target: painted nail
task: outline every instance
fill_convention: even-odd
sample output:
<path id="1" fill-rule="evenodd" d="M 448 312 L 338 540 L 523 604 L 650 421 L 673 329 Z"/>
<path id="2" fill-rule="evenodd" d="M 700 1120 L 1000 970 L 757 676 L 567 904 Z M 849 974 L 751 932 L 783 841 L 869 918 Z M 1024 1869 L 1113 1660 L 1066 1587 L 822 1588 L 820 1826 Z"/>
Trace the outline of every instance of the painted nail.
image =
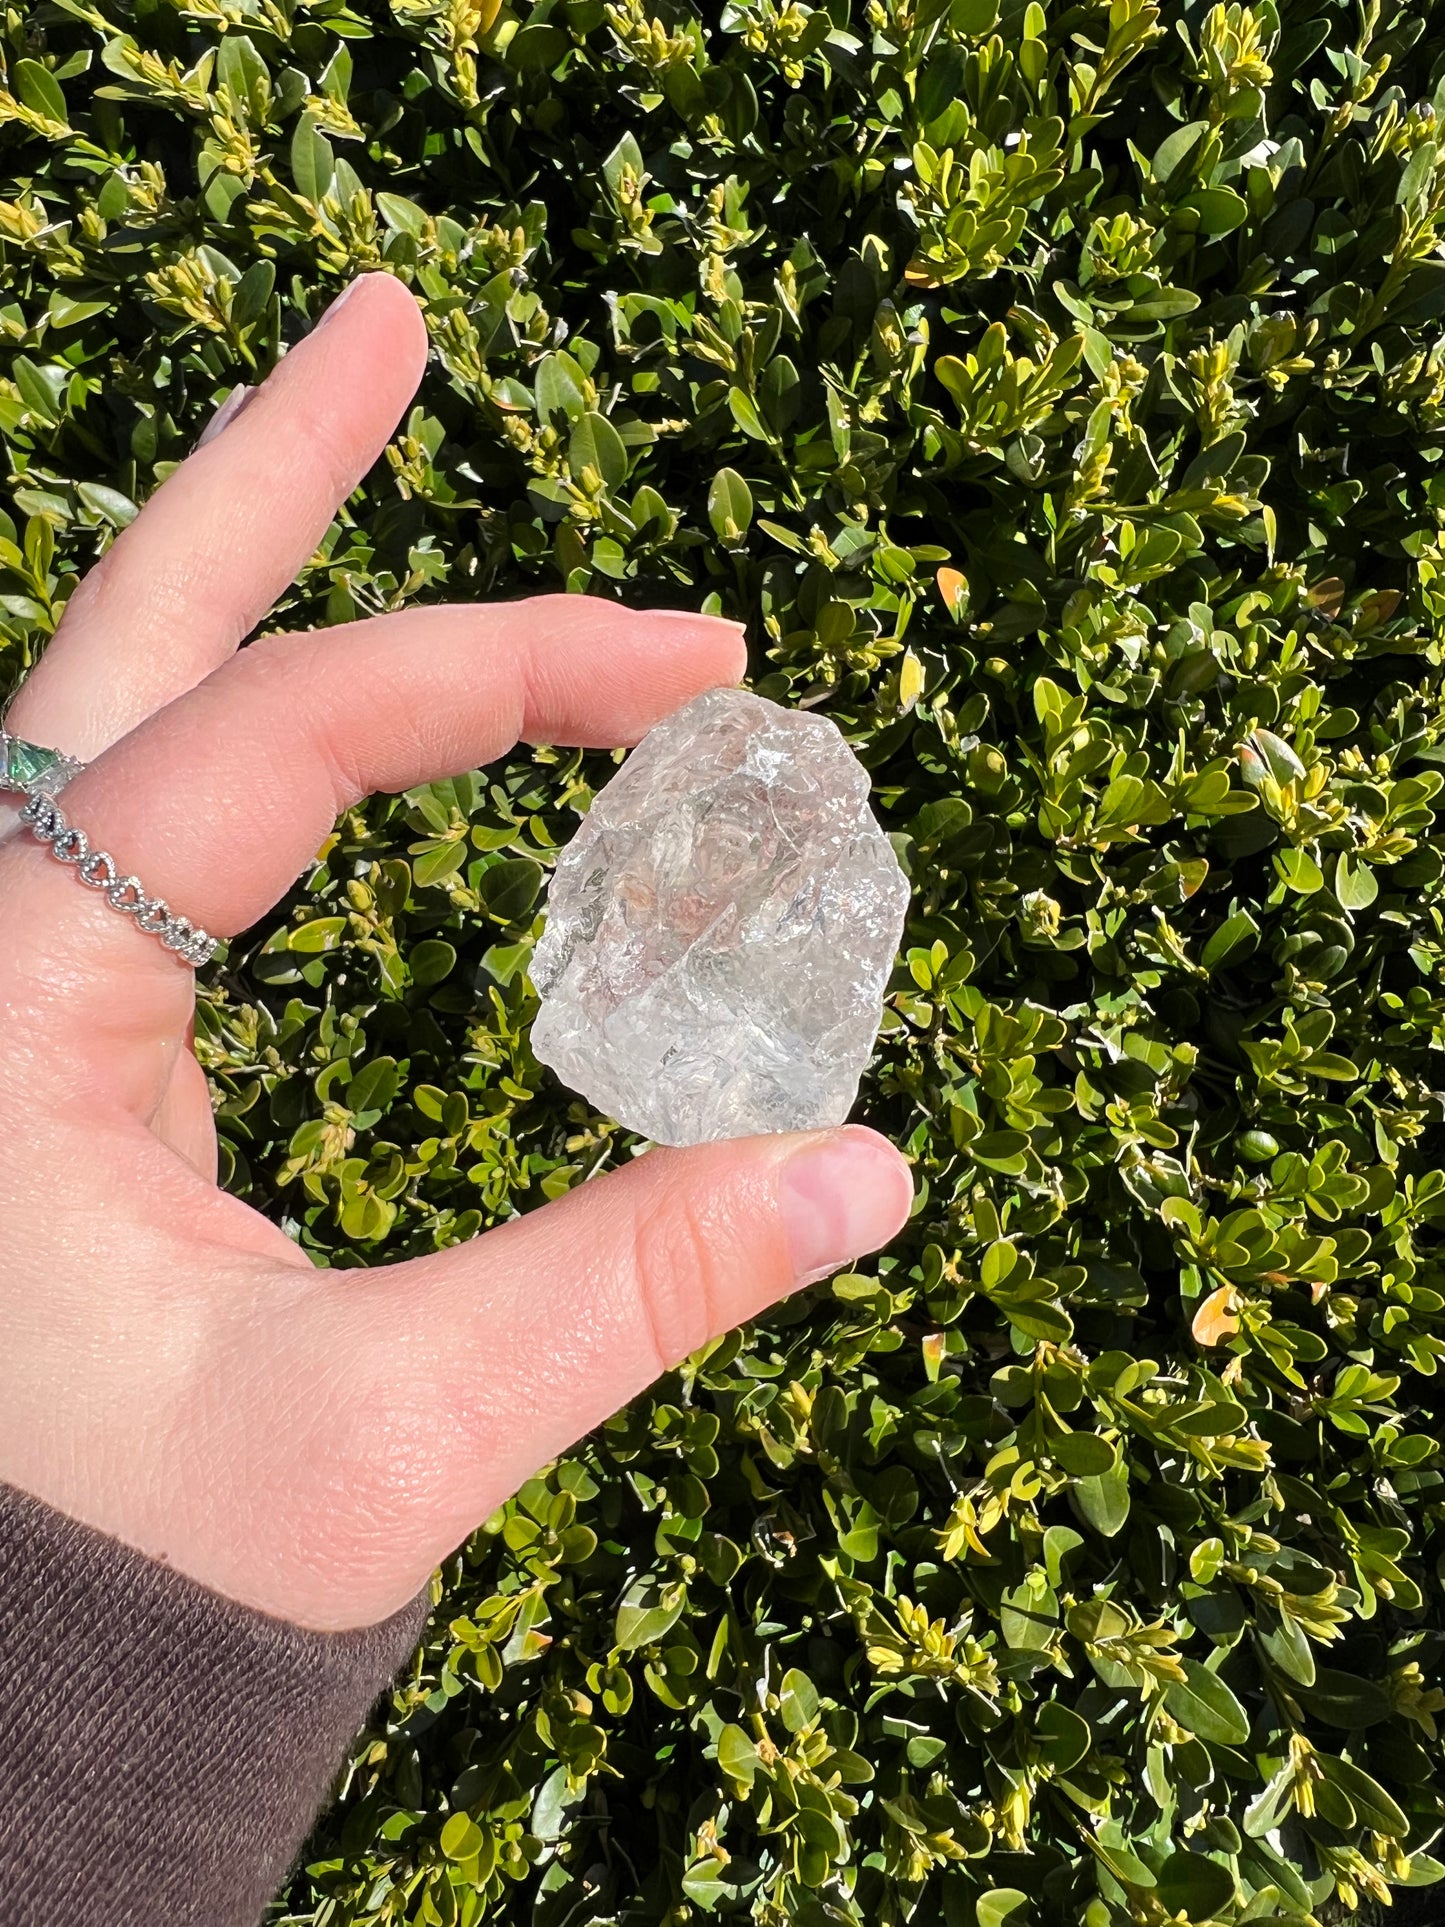
<path id="1" fill-rule="evenodd" d="M 228 395 L 225 400 L 213 414 L 195 443 L 197 449 L 203 447 L 220 435 L 248 405 L 258 391 L 246 385 L 237 385 Z"/>
<path id="2" fill-rule="evenodd" d="M 888 1243 L 906 1221 L 912 1202 L 912 1182 L 905 1164 L 892 1147 L 867 1130 L 848 1128 L 799 1149 L 784 1165 L 779 1184 L 779 1199 L 794 1272 L 800 1283 L 811 1282 Z"/>

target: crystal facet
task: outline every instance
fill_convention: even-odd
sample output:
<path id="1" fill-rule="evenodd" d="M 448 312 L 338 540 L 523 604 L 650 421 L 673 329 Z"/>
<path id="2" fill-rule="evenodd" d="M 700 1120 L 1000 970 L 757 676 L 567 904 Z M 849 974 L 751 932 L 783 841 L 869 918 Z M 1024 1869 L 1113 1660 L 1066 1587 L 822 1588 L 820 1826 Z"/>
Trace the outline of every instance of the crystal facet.
<path id="1" fill-rule="evenodd" d="M 909 890 L 891 845 L 870 811 L 868 776 L 832 721 L 737 690 L 714 690 L 655 726 L 603 791 L 557 865 L 531 974 L 543 1000 L 531 1034 L 536 1056 L 620 1123 L 659 1143 L 680 1144 L 835 1124 L 846 1118 L 880 1027 L 882 997 L 901 936 Z"/>

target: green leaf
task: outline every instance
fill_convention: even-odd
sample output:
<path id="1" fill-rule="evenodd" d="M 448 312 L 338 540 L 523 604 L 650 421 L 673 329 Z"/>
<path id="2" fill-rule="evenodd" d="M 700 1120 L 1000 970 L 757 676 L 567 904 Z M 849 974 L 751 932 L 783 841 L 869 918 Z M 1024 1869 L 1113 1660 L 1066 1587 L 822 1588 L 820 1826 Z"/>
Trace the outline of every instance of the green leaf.
<path id="1" fill-rule="evenodd" d="M 1242 226 L 1248 217 L 1248 205 L 1242 196 L 1227 187 L 1212 186 L 1198 189 L 1186 196 L 1181 205 L 1191 209 L 1199 215 L 1199 232 L 1210 237 L 1223 236 Z"/>
<path id="2" fill-rule="evenodd" d="M 568 448 L 568 469 L 575 481 L 582 477 L 584 469 L 589 468 L 599 475 L 609 491 L 620 489 L 628 474 L 628 457 L 626 447 L 613 424 L 604 415 L 588 410 L 577 419 L 571 433 Z"/>
<path id="3" fill-rule="evenodd" d="M 1200 305 L 1200 297 L 1191 290 L 1179 288 L 1166 288 L 1132 303 L 1129 316 L 1133 322 L 1174 320 L 1195 311 Z"/>
<path id="4" fill-rule="evenodd" d="M 1271 1627 L 1261 1630 L 1261 1644 L 1272 1662 L 1299 1685 L 1309 1686 L 1315 1682 L 1317 1668 L 1313 1648 L 1303 1629 L 1292 1619 L 1284 1618 Z"/>
<path id="5" fill-rule="evenodd" d="M 544 423 L 574 422 L 586 412 L 586 373 L 568 353 L 557 351 L 544 356 L 538 364 L 535 375 L 535 396 L 538 415 Z"/>
<path id="6" fill-rule="evenodd" d="M 1272 731 L 1259 727 L 1251 732 L 1242 748 L 1242 758 L 1246 779 L 1254 781 L 1266 776 L 1282 787 L 1303 782 L 1306 772 L 1303 764 L 1290 744 Z"/>
<path id="7" fill-rule="evenodd" d="M 1348 1798 L 1362 1823 L 1372 1831 L 1403 1840 L 1409 1833 L 1410 1823 L 1403 1809 L 1371 1776 L 1351 1762 L 1322 1754 L 1320 1765 L 1326 1781 L 1342 1790 Z"/>
<path id="8" fill-rule="evenodd" d="M 334 154 L 329 143 L 309 114 L 302 114 L 297 121 L 291 142 L 290 157 L 292 178 L 298 194 L 314 206 L 318 206 L 330 190 L 335 174 Z"/>
<path id="9" fill-rule="evenodd" d="M 539 73 L 549 71 L 557 65 L 568 51 L 570 44 L 569 36 L 557 26 L 540 23 L 529 23 L 521 28 L 509 41 L 506 52 L 507 64 L 519 73 Z"/>
<path id="10" fill-rule="evenodd" d="M 460 1862 L 474 1858 L 484 1844 L 482 1833 L 470 1815 L 461 1812 L 450 1815 L 442 1827 L 439 1842 L 442 1853 L 449 1861 Z"/>
<path id="11" fill-rule="evenodd" d="M 446 842 L 425 850 L 414 859 L 413 870 L 415 882 L 420 886 L 432 885 L 459 870 L 467 855 L 465 846 L 458 842 Z"/>
<path id="12" fill-rule="evenodd" d="M 759 1766 L 759 1756 L 755 1744 L 740 1727 L 730 1724 L 723 1728 L 718 1740 L 718 1763 L 724 1773 L 747 1788 L 751 1788 Z"/>
<path id="13" fill-rule="evenodd" d="M 1018 1649 L 1042 1649 L 1048 1646 L 1058 1631 L 1059 1603 L 1051 1589 L 1041 1583 L 1037 1572 L 1019 1586 L 1002 1594 L 999 1616 L 1001 1628 L 1008 1646 Z"/>
<path id="14" fill-rule="evenodd" d="M 334 949 L 344 939 L 350 921 L 346 916 L 314 917 L 290 932 L 288 941 L 290 950 L 303 954 L 317 954 Z"/>
<path id="15" fill-rule="evenodd" d="M 443 981 L 451 972 L 458 960 L 455 946 L 443 940 L 430 939 L 419 942 L 411 952 L 408 960 L 412 983 L 421 988 L 427 988 Z"/>
<path id="16" fill-rule="evenodd" d="M 79 485 L 77 493 L 82 503 L 116 529 L 127 527 L 139 513 L 138 505 L 121 492 L 98 483 L 85 482 Z"/>
<path id="17" fill-rule="evenodd" d="M 740 388 L 732 387 L 728 394 L 728 405 L 734 421 L 744 434 L 758 441 L 766 442 L 771 439 L 770 432 L 764 424 L 751 397 Z"/>
<path id="18" fill-rule="evenodd" d="M 1314 1718 L 1336 1727 L 1358 1730 L 1378 1724 L 1390 1717 L 1390 1702 L 1382 1687 L 1374 1681 L 1335 1669 L 1319 1667 L 1312 1687 L 1300 1689 L 1300 1698 Z"/>
<path id="19" fill-rule="evenodd" d="M 264 260 L 253 263 L 242 276 L 232 301 L 231 316 L 237 326 L 248 326 L 260 319 L 270 302 L 275 283 L 274 263 Z"/>
<path id="20" fill-rule="evenodd" d="M 963 90 L 966 67 L 962 47 L 946 41 L 932 52 L 920 75 L 915 89 L 914 108 L 920 123 L 926 124 L 952 106 Z M 955 5 L 953 23 L 966 33 L 991 32 L 992 20 L 983 28 L 964 26 L 958 19 Z M 997 18 L 997 0 L 991 0 L 990 12 Z M 983 8 L 974 7 L 975 14 L 982 14 Z"/>
<path id="21" fill-rule="evenodd" d="M 1114 1446 L 1090 1433 L 1072 1432 L 1055 1439 L 1050 1448 L 1053 1458 L 1064 1470 L 1077 1479 L 1101 1478 L 1114 1472 L 1118 1456 Z"/>
<path id="22" fill-rule="evenodd" d="M 420 240 L 425 233 L 428 218 L 424 210 L 414 202 L 390 193 L 378 192 L 375 197 L 376 207 L 386 224 L 395 231 L 407 234 Z M 227 45 L 232 37 L 228 36 Z"/>
<path id="23" fill-rule="evenodd" d="M 617 1610 L 613 1642 L 616 1650 L 624 1652 L 655 1644 L 678 1622 L 686 1603 L 686 1588 L 680 1583 L 663 1584 L 651 1575 L 644 1575 L 630 1585 Z"/>
<path id="24" fill-rule="evenodd" d="M 1401 174 L 1395 197 L 1397 205 L 1405 205 L 1417 199 L 1430 180 L 1437 162 L 1438 148 L 1435 142 L 1427 140 L 1414 148 Z"/>
<path id="25" fill-rule="evenodd" d="M 1071 1495 L 1085 1522 L 1105 1538 L 1116 1537 L 1128 1519 L 1131 1503 L 1127 1465 L 1121 1459 L 1113 1470 L 1099 1476 L 1078 1479 L 1071 1487 Z"/>
<path id="26" fill-rule="evenodd" d="M 1072 1709 L 1056 1701 L 1044 1701 L 1034 1715 L 1031 1747 L 1056 1776 L 1066 1774 L 1087 1756 L 1093 1745 L 1093 1734 L 1088 1722 Z"/>
<path id="27" fill-rule="evenodd" d="M 735 470 L 725 468 L 718 470 L 709 490 L 707 507 L 710 522 L 719 539 L 730 546 L 737 546 L 746 534 L 753 515 L 753 498 L 746 482 Z"/>
<path id="28" fill-rule="evenodd" d="M 1151 171 L 1155 179 L 1171 187 L 1193 162 L 1210 131 L 1206 121 L 1194 121 L 1181 126 L 1168 135 L 1156 150 L 1151 163 Z"/>
<path id="29" fill-rule="evenodd" d="M 482 876 L 480 890 L 482 901 L 492 916 L 503 922 L 513 922 L 529 914 L 540 893 L 545 874 L 539 865 L 526 857 L 500 860 L 489 866 Z"/>
<path id="30" fill-rule="evenodd" d="M 797 1668 L 791 1668 L 784 1674 L 779 1690 L 781 1719 L 789 1732 L 798 1733 L 811 1724 L 817 1718 L 819 1707 L 819 1696 L 811 1680 Z"/>
<path id="31" fill-rule="evenodd" d="M 1005 1299 L 1000 1301 L 1000 1306 L 1011 1324 L 1031 1339 L 1056 1344 L 1068 1343 L 1073 1331 L 1072 1321 L 1062 1308 L 1045 1300 Z"/>
<path id="32" fill-rule="evenodd" d="M 40 367 L 25 355 L 16 355 L 11 365 L 11 373 L 25 406 L 43 422 L 57 423 L 65 412 L 65 371 L 51 367 Z"/>
<path id="33" fill-rule="evenodd" d="M 990 1133 L 973 1141 L 969 1148 L 971 1154 L 977 1162 L 989 1168 L 1011 1175 L 1021 1175 L 1026 1166 L 1027 1138 L 1025 1133 L 1013 1130 L 1003 1130 Z"/>
<path id="34" fill-rule="evenodd" d="M 1014 1888 L 996 1888 L 980 1896 L 976 1902 L 976 1915 L 977 1927 L 1033 1927 L 1035 1917 L 1029 1897 L 1021 1890 Z"/>
<path id="35" fill-rule="evenodd" d="M 1206 1921 L 1225 1913 L 1235 1898 L 1236 1878 L 1221 1862 L 1191 1851 L 1175 1851 L 1165 1860 L 1158 1874 L 1158 1897 L 1170 1914 L 1182 1914 L 1192 1921 Z"/>
<path id="36" fill-rule="evenodd" d="M 576 1803 L 577 1793 L 569 1791 L 567 1767 L 560 1766 L 542 1782 L 533 1806 L 529 1822 L 529 1831 L 539 1839 L 550 1841 L 562 1838 L 568 1808 Z"/>
<path id="37" fill-rule="evenodd" d="M 1274 864 L 1277 874 L 1291 890 L 1307 896 L 1323 888 L 1324 878 L 1320 867 L 1306 851 L 1296 848 L 1287 848 L 1275 853 Z"/>
<path id="38" fill-rule="evenodd" d="M 15 63 L 14 71 L 15 91 L 23 102 L 38 113 L 63 125 L 67 123 L 68 115 L 64 94 L 52 73 L 40 63 L 32 59 L 22 58 Z"/>
<path id="39" fill-rule="evenodd" d="M 378 1117 L 393 1101 L 400 1082 L 396 1061 L 389 1057 L 380 1057 L 369 1061 L 359 1070 L 346 1087 L 345 1096 L 347 1108 L 355 1114 L 367 1113 Z"/>
<path id="40" fill-rule="evenodd" d="M 1379 886 L 1373 869 L 1366 864 L 1353 862 L 1343 852 L 1336 860 L 1333 877 L 1334 892 L 1342 907 L 1348 910 L 1364 910 L 1374 903 L 1379 893 Z"/>
<path id="41" fill-rule="evenodd" d="M 1207 971 L 1212 972 L 1243 960 L 1258 946 L 1261 928 L 1251 913 L 1242 909 L 1234 912 L 1210 935 L 1200 954 L 1201 965 Z"/>
<path id="42" fill-rule="evenodd" d="M 1249 1717 L 1229 1686 L 1217 1675 L 1192 1658 L 1183 1657 L 1186 1679 L 1169 1683 L 1164 1695 L 1165 1707 L 1175 1719 L 1202 1740 L 1228 1746 L 1242 1746 L 1249 1738 Z"/>

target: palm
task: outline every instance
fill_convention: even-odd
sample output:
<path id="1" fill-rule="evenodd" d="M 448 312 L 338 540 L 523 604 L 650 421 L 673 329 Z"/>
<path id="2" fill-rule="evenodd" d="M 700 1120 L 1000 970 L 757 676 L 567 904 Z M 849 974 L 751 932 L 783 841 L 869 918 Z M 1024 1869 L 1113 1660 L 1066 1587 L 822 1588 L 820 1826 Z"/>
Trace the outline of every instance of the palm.
<path id="1" fill-rule="evenodd" d="M 756 1310 L 808 1273 L 882 1241 L 907 1211 L 906 1170 L 883 1141 L 858 1131 L 657 1153 L 473 1244 L 374 1273 L 316 1272 L 277 1227 L 216 1187 L 217 1141 L 205 1079 L 189 1047 L 195 984 L 188 968 L 89 894 L 0 808 L 0 1106 L 14 1128 L 0 1149 L 0 1318 L 12 1336 L 8 1399 L 0 1420 L 0 1476 L 245 1602 L 321 1629 L 370 1623 L 408 1600 L 439 1557 L 541 1463 L 708 1336 Z M 740 673 L 741 645 L 725 625 L 556 597 L 492 608 L 434 608 L 235 650 L 289 581 L 378 451 L 416 385 L 426 342 L 417 309 L 398 283 L 378 275 L 361 283 L 343 314 L 292 354 L 225 434 L 191 458 L 83 584 L 9 720 L 14 733 L 96 759 L 63 793 L 64 812 L 169 902 L 217 934 L 246 928 L 291 885 L 338 812 L 372 789 L 401 789 L 483 764 L 520 736 L 582 744 L 626 743 L 691 694 Z"/>

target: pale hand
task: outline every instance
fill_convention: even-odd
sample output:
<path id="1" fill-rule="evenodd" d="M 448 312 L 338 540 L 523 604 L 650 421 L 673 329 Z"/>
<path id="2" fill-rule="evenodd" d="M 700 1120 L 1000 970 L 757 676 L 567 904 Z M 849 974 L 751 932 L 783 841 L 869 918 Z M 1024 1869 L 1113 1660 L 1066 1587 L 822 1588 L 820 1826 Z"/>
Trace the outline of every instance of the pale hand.
<path id="1" fill-rule="evenodd" d="M 0 797 L 0 1314 L 6 1349 L 0 1478 L 241 1602 L 319 1631 L 366 1626 L 406 1603 L 437 1563 L 530 1474 L 708 1338 L 895 1234 L 910 1206 L 908 1166 L 885 1140 L 860 1127 L 650 1154 L 466 1245 L 375 1271 L 317 1271 L 277 1226 L 218 1189 L 210 1094 L 189 1045 L 195 978 L 157 942 L 108 909 L 17 824 L 16 797 Z M 745 654 L 735 626 L 692 614 L 639 614 L 592 599 L 548 596 L 499 606 L 431 607 L 237 649 L 293 577 L 387 439 L 419 380 L 427 343 L 419 311 L 400 283 L 379 274 L 357 282 L 221 433 L 194 452 L 82 584 L 7 720 L 14 734 L 94 760 L 63 794 L 65 815 L 174 908 L 219 937 L 247 928 L 292 886 L 340 811 L 374 790 L 399 790 L 478 767 L 519 739 L 598 746 L 627 744 L 697 691 L 739 678 Z"/>

